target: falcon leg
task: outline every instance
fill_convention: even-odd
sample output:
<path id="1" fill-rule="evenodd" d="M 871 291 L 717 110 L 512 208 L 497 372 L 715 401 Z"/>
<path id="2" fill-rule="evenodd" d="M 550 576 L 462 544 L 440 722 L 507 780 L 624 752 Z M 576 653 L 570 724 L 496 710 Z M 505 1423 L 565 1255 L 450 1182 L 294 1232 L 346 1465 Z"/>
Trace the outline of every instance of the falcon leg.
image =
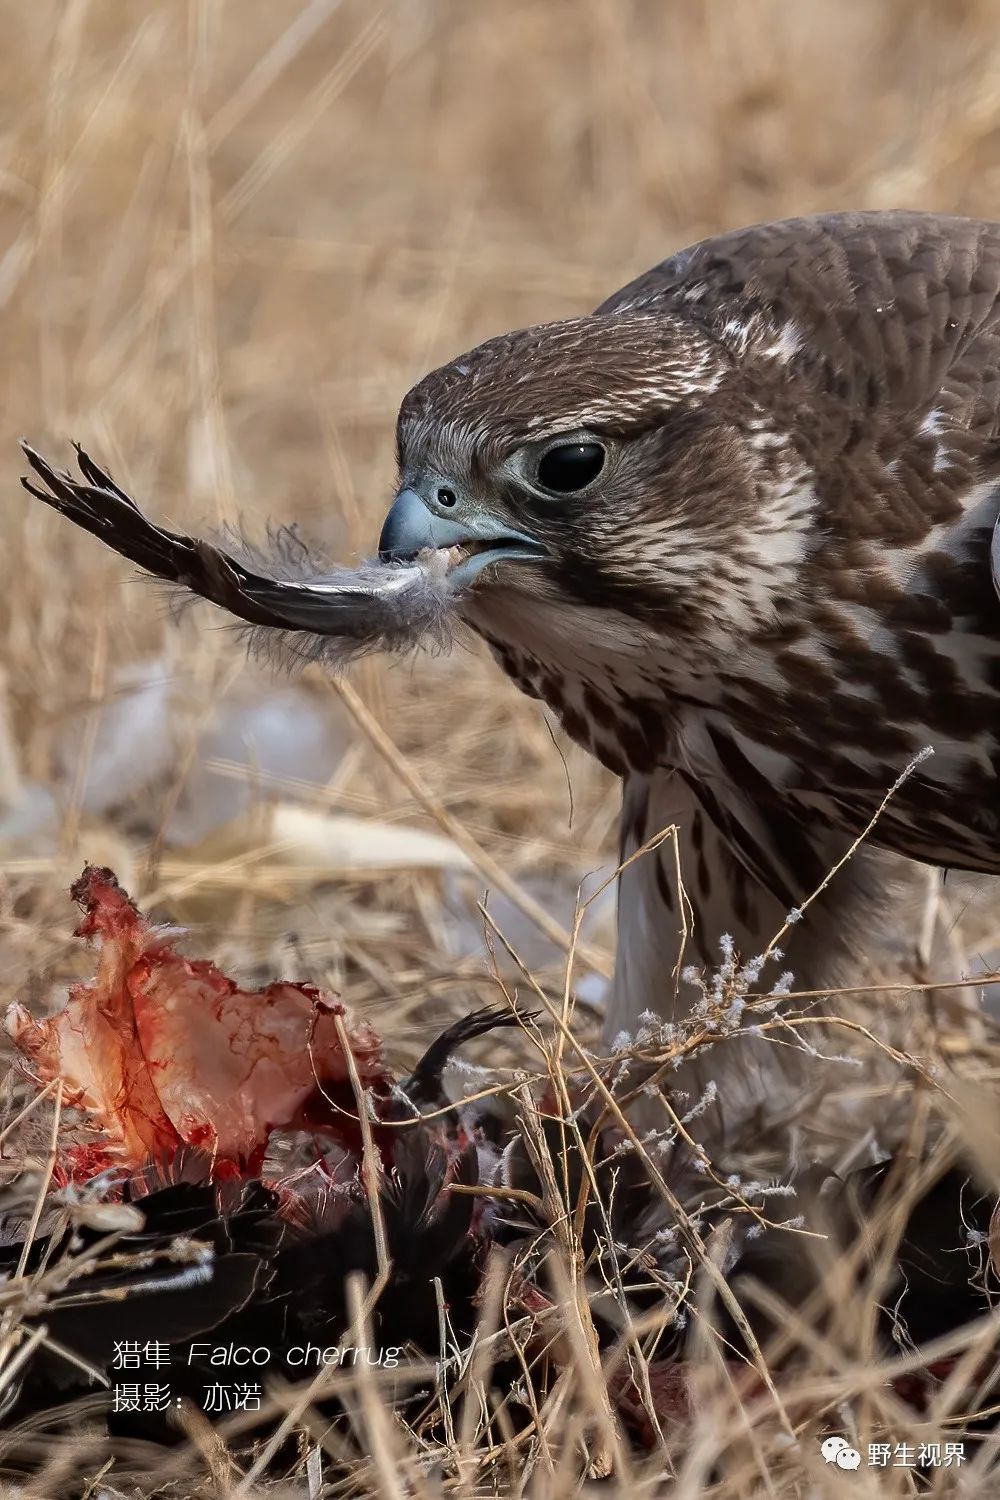
<path id="1" fill-rule="evenodd" d="M 757 881 L 705 811 L 694 788 L 678 774 L 666 770 L 626 782 L 622 821 L 622 862 L 671 825 L 678 831 L 625 866 L 619 878 L 617 957 L 604 1040 L 613 1047 L 634 1038 L 648 1015 L 668 1023 L 684 1023 L 704 1000 L 703 986 L 681 976 L 692 967 L 710 979 L 725 957 L 719 942 L 727 934 L 742 965 L 763 954 L 785 923 L 788 908 Z M 792 991 L 832 990 L 853 985 L 872 985 L 913 977 L 914 941 L 928 897 L 925 868 L 880 850 L 862 846 L 782 941 L 783 957 L 765 965 L 747 994 L 771 992 L 784 971 L 790 971 Z M 669 1087 L 687 1110 L 714 1084 L 715 1100 L 692 1127 L 709 1146 L 731 1143 L 737 1135 L 774 1128 L 787 1136 L 788 1120 L 822 1108 L 851 1118 L 854 1137 L 860 1128 L 858 1072 L 835 1058 L 844 1048 L 839 1033 L 811 1026 L 801 1035 L 790 1028 L 756 1036 L 740 1034 L 740 1025 L 755 1018 L 733 1016 L 733 1030 L 677 1070 Z M 822 869 L 832 869 L 845 853 L 845 835 L 835 829 L 809 834 Z M 875 992 L 861 1001 L 865 1023 L 877 1033 L 887 1030 L 888 1016 L 903 1015 L 898 997 L 886 1008 Z M 644 1099 L 636 1114 L 645 1128 L 666 1126 L 668 1120 L 661 1102 Z M 809 1000 L 782 1002 L 787 1014 L 820 1014 L 830 1002 Z M 890 1113 L 883 1093 L 879 1119 Z"/>

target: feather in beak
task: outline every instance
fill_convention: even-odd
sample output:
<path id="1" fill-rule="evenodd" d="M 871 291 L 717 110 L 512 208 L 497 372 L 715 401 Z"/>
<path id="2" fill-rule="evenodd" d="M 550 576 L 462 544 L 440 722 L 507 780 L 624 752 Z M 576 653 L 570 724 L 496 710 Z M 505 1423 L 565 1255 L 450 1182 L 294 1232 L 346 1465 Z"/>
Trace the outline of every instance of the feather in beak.
<path id="1" fill-rule="evenodd" d="M 286 530 L 275 537 L 275 556 L 262 556 L 236 536 L 229 540 L 229 547 L 157 526 L 145 517 L 131 497 L 76 444 L 80 479 L 51 465 L 25 441 L 21 443 L 25 457 L 41 484 L 22 476 L 24 488 L 148 573 L 219 606 L 261 633 L 253 643 L 271 650 L 278 632 L 294 661 L 317 660 L 337 667 L 371 650 L 406 651 L 422 644 L 446 648 L 450 635 L 449 612 L 464 590 L 446 549 L 431 547 L 409 562 L 366 560 L 356 568 L 321 568 L 295 533 Z"/>

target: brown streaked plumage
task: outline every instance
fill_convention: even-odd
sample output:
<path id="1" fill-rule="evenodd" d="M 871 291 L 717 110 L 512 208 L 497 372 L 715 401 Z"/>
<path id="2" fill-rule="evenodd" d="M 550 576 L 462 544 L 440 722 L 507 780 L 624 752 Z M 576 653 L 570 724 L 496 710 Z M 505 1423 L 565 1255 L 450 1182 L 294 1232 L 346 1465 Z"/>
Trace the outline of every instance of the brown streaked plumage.
<path id="1" fill-rule="evenodd" d="M 833 215 L 758 226 L 713 238 L 675 255 L 610 298 L 593 315 L 499 336 L 426 376 L 403 401 L 398 426 L 400 489 L 380 544 L 390 564 L 446 566 L 453 610 L 489 643 L 506 672 L 624 781 L 623 849 L 626 853 L 667 823 L 679 822 L 695 919 L 689 961 L 714 961 L 718 934 L 728 930 L 745 958 L 760 952 L 790 909 L 799 906 L 873 816 L 890 785 L 926 745 L 934 748 L 898 789 L 862 851 L 794 935 L 788 958 L 801 984 L 823 987 L 852 976 L 878 929 L 899 920 L 884 892 L 916 900 L 926 887 L 916 862 L 991 875 L 1000 874 L 1000 609 L 991 579 L 990 542 L 1000 509 L 1000 225 L 911 213 Z M 609 1031 L 630 1030 L 645 1009 L 672 1016 L 691 1002 L 679 975 L 685 955 L 671 850 L 634 863 L 621 881 L 618 973 Z M 343 630 L 311 600 L 301 629 Z M 184 581 L 237 609 L 239 578 L 222 601 L 216 591 Z"/>

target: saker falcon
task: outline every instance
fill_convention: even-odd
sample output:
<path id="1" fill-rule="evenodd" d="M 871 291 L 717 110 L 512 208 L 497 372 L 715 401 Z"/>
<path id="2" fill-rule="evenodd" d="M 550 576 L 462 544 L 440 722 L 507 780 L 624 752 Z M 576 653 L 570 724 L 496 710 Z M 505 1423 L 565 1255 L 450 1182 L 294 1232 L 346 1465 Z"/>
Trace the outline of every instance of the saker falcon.
<path id="1" fill-rule="evenodd" d="M 681 829 L 680 865 L 694 918 L 685 921 L 671 843 L 629 864 L 620 879 L 618 959 L 607 1034 L 633 1030 L 641 1012 L 675 1017 L 692 1004 L 683 965 L 716 963 L 723 931 L 745 960 L 758 955 L 876 815 L 889 787 L 916 760 L 860 848 L 793 932 L 786 959 L 800 987 L 823 988 L 864 973 L 865 954 L 902 918 L 898 902 L 926 889 L 922 865 L 1000 874 L 1000 608 L 990 576 L 991 537 L 1000 511 L 1000 225 L 925 213 L 842 213 L 761 225 L 711 238 L 674 255 L 612 296 L 592 314 L 494 337 L 423 378 L 403 400 L 397 426 L 399 489 L 380 536 L 380 564 L 301 577 L 292 567 L 262 569 L 215 546 L 155 528 L 84 454 L 82 484 L 27 453 L 48 488 L 33 491 L 149 571 L 183 584 L 257 625 L 324 637 L 349 648 L 400 643 L 454 615 L 486 640 L 504 670 L 623 781 L 622 858 L 672 823 Z"/>

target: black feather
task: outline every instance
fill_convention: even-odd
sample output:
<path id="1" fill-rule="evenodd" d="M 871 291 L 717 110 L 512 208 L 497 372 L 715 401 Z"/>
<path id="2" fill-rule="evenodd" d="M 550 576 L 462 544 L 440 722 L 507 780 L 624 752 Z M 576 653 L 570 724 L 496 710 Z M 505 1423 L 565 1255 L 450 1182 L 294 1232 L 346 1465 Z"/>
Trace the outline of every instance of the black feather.
<path id="1" fill-rule="evenodd" d="M 448 612 L 458 595 L 441 561 L 430 553 L 426 560 L 407 565 L 366 561 L 356 568 L 330 568 L 319 572 L 302 570 L 309 553 L 296 537 L 300 577 L 279 575 L 293 572 L 287 546 L 279 557 L 260 560 L 267 572 L 256 571 L 254 550 L 236 540 L 232 551 L 210 541 L 160 528 L 147 519 L 124 490 L 77 445 L 76 450 L 83 483 L 67 471 L 56 469 L 25 441 L 22 451 L 42 486 L 22 476 L 22 485 L 29 492 L 147 572 L 211 602 L 250 625 L 268 632 L 290 632 L 294 638 L 291 654 L 296 659 L 323 658 L 336 666 L 370 649 L 407 650 L 424 643 L 442 646 L 449 638 Z"/>

